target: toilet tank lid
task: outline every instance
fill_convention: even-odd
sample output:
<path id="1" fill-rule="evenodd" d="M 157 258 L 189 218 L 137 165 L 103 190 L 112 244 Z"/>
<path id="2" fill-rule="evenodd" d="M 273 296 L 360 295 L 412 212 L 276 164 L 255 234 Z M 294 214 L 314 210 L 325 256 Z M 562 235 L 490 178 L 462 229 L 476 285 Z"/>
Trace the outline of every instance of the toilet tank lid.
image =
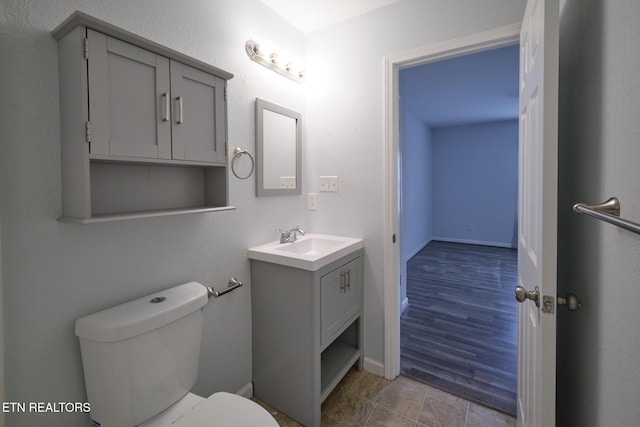
<path id="1" fill-rule="evenodd" d="M 99 312 L 81 318 L 76 321 L 75 330 L 76 335 L 83 339 L 100 342 L 116 342 L 137 336 L 177 320 L 203 307 L 208 300 L 206 287 L 198 282 L 188 282 Z"/>

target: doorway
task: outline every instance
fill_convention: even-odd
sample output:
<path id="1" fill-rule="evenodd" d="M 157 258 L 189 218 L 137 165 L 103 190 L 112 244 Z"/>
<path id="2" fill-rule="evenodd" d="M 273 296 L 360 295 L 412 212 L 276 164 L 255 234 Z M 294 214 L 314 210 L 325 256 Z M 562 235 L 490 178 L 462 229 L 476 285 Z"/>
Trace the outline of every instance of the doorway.
<path id="1" fill-rule="evenodd" d="M 516 332 L 517 306 L 512 293 L 516 285 L 517 246 L 518 142 L 518 82 L 519 46 L 513 45 L 415 66 L 400 71 L 400 169 L 401 183 L 400 236 L 402 313 L 401 322 L 401 373 L 446 391 L 514 416 L 516 411 Z"/>
<path id="2" fill-rule="evenodd" d="M 400 209 L 399 122 L 399 73 L 401 69 L 476 52 L 514 45 L 519 43 L 520 23 L 460 38 L 385 57 L 385 244 L 385 263 L 384 268 L 385 286 L 385 360 L 384 373 L 386 378 L 393 379 L 400 374 L 400 315 L 401 309 L 400 280 L 401 263 L 400 256 L 401 236 L 399 213 Z"/>

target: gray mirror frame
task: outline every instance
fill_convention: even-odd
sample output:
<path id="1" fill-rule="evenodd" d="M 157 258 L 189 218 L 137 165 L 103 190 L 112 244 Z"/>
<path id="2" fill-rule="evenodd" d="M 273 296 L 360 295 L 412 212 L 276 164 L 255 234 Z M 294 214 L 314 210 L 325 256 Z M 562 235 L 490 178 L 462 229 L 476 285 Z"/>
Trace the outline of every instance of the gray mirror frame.
<path id="1" fill-rule="evenodd" d="M 302 175 L 301 155 L 302 115 L 297 112 L 272 103 L 256 97 L 256 169 L 255 173 L 256 179 L 256 197 L 270 196 L 300 195 L 302 192 L 301 183 L 302 185 L 301 173 Z M 268 189 L 264 188 L 263 166 L 264 162 L 264 129 L 263 112 L 267 110 L 292 118 L 296 120 L 296 187 L 291 189 Z"/>

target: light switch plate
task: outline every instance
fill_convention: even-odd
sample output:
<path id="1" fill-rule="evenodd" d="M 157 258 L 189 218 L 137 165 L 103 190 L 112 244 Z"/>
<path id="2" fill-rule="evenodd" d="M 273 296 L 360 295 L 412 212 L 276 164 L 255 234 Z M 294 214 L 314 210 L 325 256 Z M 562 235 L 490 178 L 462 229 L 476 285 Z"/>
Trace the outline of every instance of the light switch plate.
<path id="1" fill-rule="evenodd" d="M 339 188 L 338 183 L 338 176 L 320 176 L 320 192 L 338 192 Z"/>
<path id="2" fill-rule="evenodd" d="M 308 209 L 311 210 L 317 210 L 317 193 L 308 193 L 307 201 L 308 203 Z"/>

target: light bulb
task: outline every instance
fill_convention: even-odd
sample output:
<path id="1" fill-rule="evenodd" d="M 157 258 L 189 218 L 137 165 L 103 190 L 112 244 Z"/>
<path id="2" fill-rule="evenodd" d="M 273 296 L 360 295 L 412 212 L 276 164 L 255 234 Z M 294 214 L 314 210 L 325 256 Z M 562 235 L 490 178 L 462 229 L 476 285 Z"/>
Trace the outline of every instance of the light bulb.
<path id="1" fill-rule="evenodd" d="M 257 42 L 256 41 L 254 50 L 258 55 L 265 58 L 269 58 L 274 55 L 274 50 L 272 44 L 268 41 L 264 41 L 262 42 Z"/>

